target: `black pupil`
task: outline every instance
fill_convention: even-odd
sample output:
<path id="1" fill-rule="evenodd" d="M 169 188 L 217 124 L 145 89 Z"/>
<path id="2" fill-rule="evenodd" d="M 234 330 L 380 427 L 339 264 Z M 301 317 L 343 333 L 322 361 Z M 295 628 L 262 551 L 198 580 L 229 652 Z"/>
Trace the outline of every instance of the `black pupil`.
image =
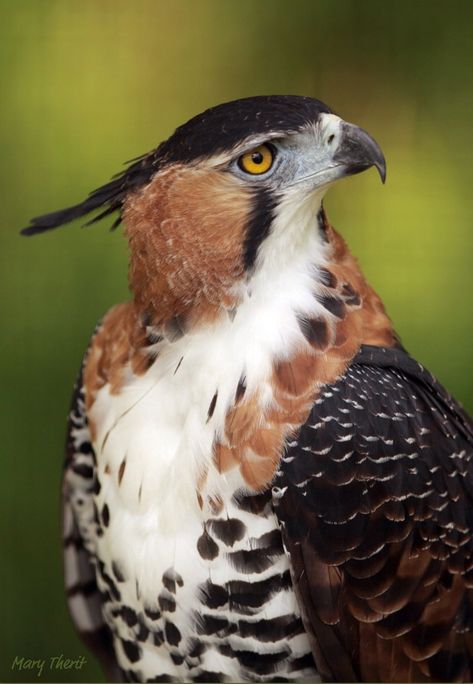
<path id="1" fill-rule="evenodd" d="M 257 165 L 258 165 L 262 164 L 263 160 L 263 154 L 260 152 L 254 152 L 252 155 L 252 162 Z"/>

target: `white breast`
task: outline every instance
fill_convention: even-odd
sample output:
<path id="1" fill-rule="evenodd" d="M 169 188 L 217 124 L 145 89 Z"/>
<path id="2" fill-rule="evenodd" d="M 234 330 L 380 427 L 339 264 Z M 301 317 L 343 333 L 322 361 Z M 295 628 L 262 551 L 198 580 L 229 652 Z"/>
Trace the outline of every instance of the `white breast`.
<path id="1" fill-rule="evenodd" d="M 177 567 L 185 580 L 180 593 L 179 629 L 184 633 L 190 629 L 190 607 L 195 605 L 198 587 L 208 580 L 222 584 L 233 580 L 239 575 L 223 555 L 209 562 L 199 555 L 196 544 L 210 509 L 200 507 L 196 491 L 206 472 L 205 498 L 219 496 L 224 504 L 223 517 L 234 515 L 231 499 L 235 491 L 244 485 L 237 469 L 220 475 L 212 463 L 212 446 L 215 438 L 223 434 L 225 417 L 234 400 L 240 378 L 245 377 L 248 395 L 259 387 L 265 402 L 271 402 L 272 396 L 268 381 L 275 358 L 283 358 L 303 341 L 295 314 L 317 315 L 319 306 L 313 295 L 315 253 L 320 265 L 324 261 L 316 228 L 300 233 L 297 253 L 283 255 L 284 235 L 268 240 L 265 264 L 245 287 L 244 298 L 233 319 L 228 317 L 163 347 L 151 368 L 141 377 L 129 374 L 119 394 L 112 395 L 108 384 L 99 391 L 89 416 L 97 427 L 94 445 L 101 490 L 96 499 L 99 514 L 107 505 L 109 520 L 103 535 L 95 540 L 97 556 L 105 563 L 117 562 L 126 580 L 120 586 L 123 603 L 138 608 L 156 603 L 165 571 Z M 277 528 L 275 516 L 263 517 L 251 516 L 251 528 L 240 543 L 241 549 L 250 548 L 251 540 Z M 292 592 L 282 592 L 273 606 L 267 604 L 265 616 L 298 613 Z M 270 573 L 288 571 L 288 559 L 282 554 L 268 571 L 253 578 L 258 582 Z M 149 671 L 156 671 L 158 654 L 145 644 L 145 661 L 150 658 Z M 208 419 L 209 406 L 217 392 L 217 399 L 212 417 Z M 304 635 L 301 651 L 307 646 Z"/>

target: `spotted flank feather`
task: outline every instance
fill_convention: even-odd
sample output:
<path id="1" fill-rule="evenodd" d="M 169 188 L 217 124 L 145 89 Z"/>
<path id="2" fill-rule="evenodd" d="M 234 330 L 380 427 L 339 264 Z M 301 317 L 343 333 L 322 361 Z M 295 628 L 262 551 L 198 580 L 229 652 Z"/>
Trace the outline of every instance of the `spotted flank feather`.
<path id="1" fill-rule="evenodd" d="M 401 350 L 364 347 L 341 379 L 323 389 L 297 439 L 291 442 L 276 478 L 273 497 L 291 559 L 293 576 L 317 663 L 323 679 L 341 681 L 471 681 L 473 664 L 471 638 L 473 599 L 473 423 L 431 375 Z"/>
<path id="2" fill-rule="evenodd" d="M 93 496 L 97 489 L 97 480 L 95 474 L 95 457 L 86 415 L 81 372 L 74 389 L 68 423 L 66 451 L 63 484 L 63 526 L 64 576 L 67 604 L 75 627 L 82 639 L 99 660 L 108 677 L 113 681 L 122 681 L 114 656 L 111 631 L 104 619 L 102 608 L 103 597 L 97 584 L 96 575 L 97 560 L 91 534 L 95 518 Z"/>

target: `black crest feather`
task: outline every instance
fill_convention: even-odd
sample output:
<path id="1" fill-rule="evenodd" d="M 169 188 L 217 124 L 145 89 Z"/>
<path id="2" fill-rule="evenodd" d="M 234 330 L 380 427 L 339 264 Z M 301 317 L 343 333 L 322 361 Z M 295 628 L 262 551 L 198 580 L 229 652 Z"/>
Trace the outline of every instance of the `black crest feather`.
<path id="1" fill-rule="evenodd" d="M 124 171 L 114 177 L 111 181 L 90 193 L 86 200 L 76 205 L 31 219 L 30 225 L 22 230 L 21 234 L 27 236 L 35 235 L 60 226 L 86 215 L 95 210 L 104 207 L 102 211 L 85 225 L 89 225 L 98 221 L 121 208 L 127 193 L 147 183 L 158 169 L 158 149 L 137 159 Z M 117 227 L 121 220 L 120 215 L 112 226 L 112 229 Z"/>

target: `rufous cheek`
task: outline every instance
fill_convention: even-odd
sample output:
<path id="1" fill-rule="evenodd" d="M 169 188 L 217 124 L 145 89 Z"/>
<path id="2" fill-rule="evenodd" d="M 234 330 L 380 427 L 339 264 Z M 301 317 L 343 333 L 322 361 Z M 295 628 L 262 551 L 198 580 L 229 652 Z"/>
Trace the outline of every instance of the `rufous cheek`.
<path id="1" fill-rule="evenodd" d="M 251 195 L 245 188 L 238 184 L 232 176 L 221 171 L 201 169 L 193 167 L 173 167 L 161 173 L 148 186 L 129 197 L 125 205 L 124 218 L 130 246 L 130 286 L 140 307 L 150 312 L 156 325 L 163 326 L 176 315 L 186 319 L 188 326 L 214 320 L 223 309 L 231 309 L 238 303 L 234 294 L 234 287 L 244 276 L 243 246 L 251 209 Z"/>

